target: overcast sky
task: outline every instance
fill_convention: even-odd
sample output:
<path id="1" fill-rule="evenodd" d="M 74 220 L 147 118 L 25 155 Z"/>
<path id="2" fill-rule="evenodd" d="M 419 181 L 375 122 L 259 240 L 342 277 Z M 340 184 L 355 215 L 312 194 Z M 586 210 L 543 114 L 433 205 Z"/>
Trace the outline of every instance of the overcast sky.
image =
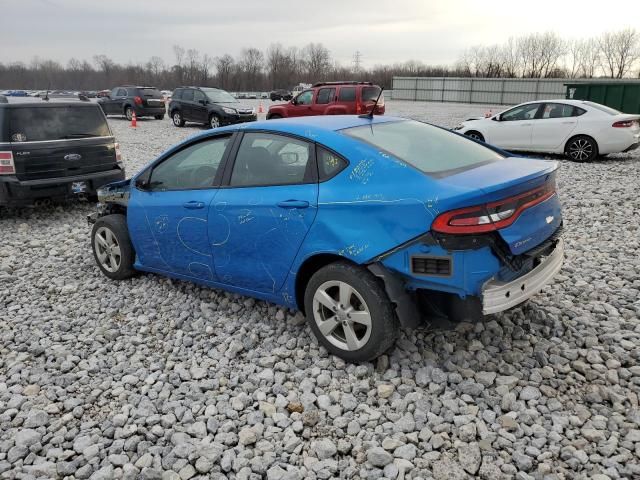
<path id="1" fill-rule="evenodd" d="M 255 46 L 264 50 L 273 41 L 288 46 L 303 46 L 310 42 L 320 42 L 329 48 L 334 58 L 344 63 L 351 62 L 355 51 L 361 51 L 363 67 L 414 59 L 433 64 L 452 64 L 465 48 L 473 45 L 502 43 L 509 37 L 537 31 L 555 30 L 565 38 L 592 36 L 605 31 L 640 25 L 640 3 L 636 0 L 614 0 L 603 9 L 601 0 L 570 1 L 566 0 L 331 0 L 313 1 L 292 0 L 1 0 L 0 5 L 0 62 L 21 60 L 27 62 L 34 56 L 66 62 L 72 57 L 91 60 L 93 54 L 104 54 L 121 63 L 144 61 L 156 54 L 168 62 L 174 61 L 172 45 L 176 44 L 215 56 L 227 53 L 237 56 L 244 47 Z"/>

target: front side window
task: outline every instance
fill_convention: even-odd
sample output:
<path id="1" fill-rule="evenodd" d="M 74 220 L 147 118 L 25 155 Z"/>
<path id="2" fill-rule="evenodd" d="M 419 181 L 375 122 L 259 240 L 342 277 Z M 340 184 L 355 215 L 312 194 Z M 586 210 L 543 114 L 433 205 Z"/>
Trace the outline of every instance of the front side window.
<path id="1" fill-rule="evenodd" d="M 342 87 L 339 92 L 339 95 L 338 100 L 342 102 L 354 102 L 356 99 L 356 88 L 354 87 Z"/>
<path id="2" fill-rule="evenodd" d="M 516 107 L 500 115 L 500 121 L 511 121 L 532 120 L 534 119 L 539 108 L 540 104 L 537 103 L 533 104 L 529 104 Z"/>
<path id="3" fill-rule="evenodd" d="M 313 96 L 313 91 L 305 91 L 300 94 L 296 99 L 296 103 L 299 105 L 311 105 Z"/>
<path id="4" fill-rule="evenodd" d="M 366 126 L 354 127 L 342 130 L 343 134 L 371 145 L 378 150 L 386 152 L 428 174 L 441 177 L 467 170 L 489 163 L 503 159 L 503 156 L 488 148 L 446 130 L 423 123 L 411 120 L 397 121 L 371 124 Z"/>
<path id="5" fill-rule="evenodd" d="M 310 157 L 310 147 L 307 142 L 289 137 L 266 133 L 246 133 L 243 138 L 238 151 L 232 172 L 230 186 L 259 186 L 297 184 L 304 183 L 309 179 L 308 168 Z"/>
<path id="6" fill-rule="evenodd" d="M 119 89 L 117 88 L 115 88 L 111 91 L 110 96 L 113 97 L 117 97 L 118 95 Z"/>
<path id="7" fill-rule="evenodd" d="M 206 140 L 189 146 L 177 152 L 153 168 L 149 182 L 149 190 L 156 191 L 185 190 L 206 188 L 212 186 L 231 136 L 229 136 Z"/>
<path id="8" fill-rule="evenodd" d="M 193 96 L 194 94 L 194 101 L 197 102 L 205 101 L 206 99 L 204 93 L 200 92 L 202 91 L 195 90 Z"/>
<path id="9" fill-rule="evenodd" d="M 119 90 L 118 88 L 117 96 L 120 97 L 125 97 L 127 96 L 127 92 L 126 89 L 124 89 L 120 88 Z"/>
<path id="10" fill-rule="evenodd" d="M 194 97 L 194 91 L 191 89 L 187 89 L 183 91 L 182 98 L 183 101 L 193 101 Z"/>
<path id="11" fill-rule="evenodd" d="M 318 104 L 327 104 L 333 101 L 335 94 L 335 88 L 323 88 L 318 91 L 316 102 Z"/>

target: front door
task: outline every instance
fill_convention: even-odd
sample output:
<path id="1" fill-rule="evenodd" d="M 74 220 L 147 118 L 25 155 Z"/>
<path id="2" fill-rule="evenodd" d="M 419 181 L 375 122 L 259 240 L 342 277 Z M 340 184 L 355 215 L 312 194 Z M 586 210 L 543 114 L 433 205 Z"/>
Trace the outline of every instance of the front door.
<path id="1" fill-rule="evenodd" d="M 500 121 L 493 122 L 489 128 L 486 141 L 501 148 L 526 151 L 531 148 L 531 140 L 533 128 L 536 116 L 541 104 L 536 103 L 534 104 L 527 104 L 518 106 L 500 115 Z"/>
<path id="2" fill-rule="evenodd" d="M 545 103 L 540 119 L 535 121 L 532 133 L 532 150 L 551 151 L 563 146 L 566 141 L 576 127 L 578 122 L 577 116 L 574 115 L 575 106 L 559 103 Z"/>
<path id="3" fill-rule="evenodd" d="M 208 233 L 208 219 L 210 205 L 218 193 L 219 167 L 231 142 L 231 134 L 197 141 L 186 146 L 153 166 L 150 171 L 142 175 L 145 186 L 132 188 L 127 217 L 130 234 L 141 265 L 150 269 L 165 271 L 204 280 L 212 281 L 216 279 Z"/>
<path id="4" fill-rule="evenodd" d="M 314 94 L 313 90 L 306 90 L 301 93 L 291 101 L 287 108 L 287 115 L 290 117 L 309 116 L 314 114 L 312 108 Z"/>
<path id="5" fill-rule="evenodd" d="M 182 94 L 181 102 L 183 119 L 186 121 L 196 121 L 194 117 L 194 89 L 185 89 Z"/>
<path id="6" fill-rule="evenodd" d="M 194 90 L 194 100 L 192 108 L 193 110 L 192 116 L 194 121 L 201 123 L 208 123 L 208 112 L 206 104 L 207 99 L 205 95 L 202 91 L 198 90 Z"/>
<path id="7" fill-rule="evenodd" d="M 318 186 L 316 178 L 312 144 L 296 138 L 268 133 L 254 132 L 244 134 L 229 177 L 215 199 L 209 212 L 209 238 L 212 244 L 215 270 L 221 282 L 234 286 L 258 292 L 275 293 L 281 288 L 300 247 L 315 218 L 317 207 Z"/>

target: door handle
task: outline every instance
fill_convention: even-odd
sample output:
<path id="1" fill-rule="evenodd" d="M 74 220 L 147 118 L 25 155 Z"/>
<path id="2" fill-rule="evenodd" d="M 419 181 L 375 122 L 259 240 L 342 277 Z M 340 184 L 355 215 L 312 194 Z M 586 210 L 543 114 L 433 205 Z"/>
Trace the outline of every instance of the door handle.
<path id="1" fill-rule="evenodd" d="M 183 204 L 183 207 L 189 209 L 200 209 L 204 208 L 204 202 L 195 201 L 191 201 Z"/>
<path id="2" fill-rule="evenodd" d="M 562 122 L 562 124 L 575 124 L 575 122 L 571 121 L 566 121 Z"/>
<path id="3" fill-rule="evenodd" d="M 277 206 L 283 208 L 308 208 L 309 206 L 309 202 L 307 201 L 295 200 L 289 200 L 285 201 L 277 202 Z"/>
<path id="4" fill-rule="evenodd" d="M 522 127 L 527 127 L 532 126 L 532 124 L 521 124 Z"/>

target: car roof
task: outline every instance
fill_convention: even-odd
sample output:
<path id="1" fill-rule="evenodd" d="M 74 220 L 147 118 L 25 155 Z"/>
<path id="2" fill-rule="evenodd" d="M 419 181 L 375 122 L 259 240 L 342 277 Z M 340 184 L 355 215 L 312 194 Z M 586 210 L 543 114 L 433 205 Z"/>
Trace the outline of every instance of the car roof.
<path id="1" fill-rule="evenodd" d="M 277 131 L 285 133 L 298 134 L 302 132 L 311 134 L 320 133 L 323 131 L 336 131 L 354 127 L 409 120 L 401 117 L 383 116 L 374 116 L 372 120 L 368 117 L 364 118 L 357 115 L 328 115 L 324 116 L 317 116 L 301 117 L 266 120 L 225 127 L 230 130 L 268 130 Z"/>
<path id="2" fill-rule="evenodd" d="M 72 101 L 68 98 L 64 99 L 50 99 L 49 101 L 37 100 L 25 101 L 12 103 L 0 104 L 0 108 L 37 108 L 64 107 L 68 106 L 85 108 L 90 107 L 96 107 L 100 108 L 99 104 L 93 102 L 80 100 Z"/>
<path id="3" fill-rule="evenodd" d="M 537 103 L 560 103 L 577 106 L 585 104 L 585 100 L 569 99 L 558 98 L 554 99 L 543 99 L 526 102 L 521 103 L 520 105 L 532 104 Z"/>

